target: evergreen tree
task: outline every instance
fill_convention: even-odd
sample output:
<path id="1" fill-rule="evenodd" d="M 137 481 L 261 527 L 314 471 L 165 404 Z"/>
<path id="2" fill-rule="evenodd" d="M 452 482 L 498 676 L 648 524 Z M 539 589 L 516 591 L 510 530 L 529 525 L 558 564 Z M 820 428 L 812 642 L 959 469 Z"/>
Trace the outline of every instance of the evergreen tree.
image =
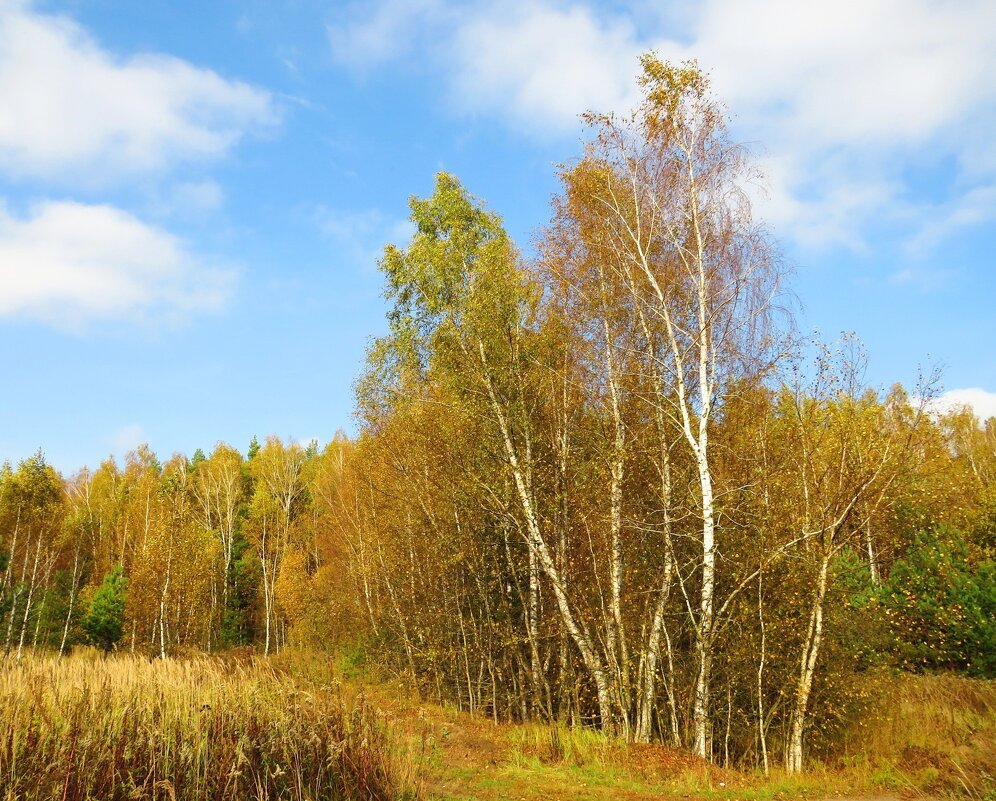
<path id="1" fill-rule="evenodd" d="M 112 650 L 122 636 L 124 619 L 126 579 L 120 565 L 106 575 L 101 585 L 94 595 L 89 612 L 83 622 L 83 629 L 91 643 L 100 647 L 106 652 Z"/>

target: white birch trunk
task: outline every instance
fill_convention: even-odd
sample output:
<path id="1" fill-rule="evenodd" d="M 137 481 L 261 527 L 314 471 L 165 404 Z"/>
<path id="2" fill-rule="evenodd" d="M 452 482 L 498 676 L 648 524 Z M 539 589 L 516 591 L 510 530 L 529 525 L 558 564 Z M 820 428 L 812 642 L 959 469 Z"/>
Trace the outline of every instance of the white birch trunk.
<path id="1" fill-rule="evenodd" d="M 80 550 L 80 546 L 78 543 L 74 555 L 73 575 L 70 591 L 69 603 L 59 650 L 59 654 L 60 658 L 64 655 L 75 602 L 78 590 Z"/>
<path id="2" fill-rule="evenodd" d="M 602 727 L 611 726 L 611 696 L 608 676 L 605 666 L 591 637 L 579 624 L 575 616 L 561 575 L 557 569 L 551 553 L 543 537 L 526 478 L 511 438 L 511 434 L 506 417 L 489 376 L 483 342 L 479 342 L 478 346 L 483 372 L 483 377 L 499 429 L 506 456 L 513 478 L 525 520 L 528 545 L 535 554 L 544 573 L 550 581 L 556 602 L 566 629 L 581 654 L 582 660 L 595 682 Z"/>
<path id="3" fill-rule="evenodd" d="M 822 640 L 823 628 L 823 609 L 827 590 L 829 566 L 832 554 L 832 549 L 827 549 L 822 558 L 818 575 L 816 592 L 811 610 L 809 626 L 803 648 L 787 751 L 787 760 L 786 769 L 791 773 L 801 772 L 803 765 L 803 747 L 806 718 L 815 669 Z"/>

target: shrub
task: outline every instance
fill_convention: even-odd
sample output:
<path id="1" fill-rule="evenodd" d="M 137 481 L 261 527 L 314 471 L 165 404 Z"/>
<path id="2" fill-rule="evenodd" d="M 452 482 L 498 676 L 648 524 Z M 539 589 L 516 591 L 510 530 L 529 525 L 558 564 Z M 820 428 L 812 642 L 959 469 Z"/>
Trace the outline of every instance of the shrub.
<path id="1" fill-rule="evenodd" d="M 894 564 L 887 583 L 881 588 L 879 599 L 889 620 L 900 660 L 908 667 L 919 669 L 956 669 L 979 678 L 996 678 L 996 563 L 957 529 L 939 528 L 920 533 L 905 556 Z"/>

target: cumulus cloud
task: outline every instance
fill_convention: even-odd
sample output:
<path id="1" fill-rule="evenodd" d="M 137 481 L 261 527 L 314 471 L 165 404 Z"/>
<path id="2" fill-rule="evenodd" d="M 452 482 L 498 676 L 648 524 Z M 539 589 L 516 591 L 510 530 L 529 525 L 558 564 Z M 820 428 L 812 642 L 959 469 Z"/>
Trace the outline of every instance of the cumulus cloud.
<path id="1" fill-rule="evenodd" d="M 278 120 L 271 94 L 168 55 L 148 54 L 120 57 L 101 47 L 84 29 L 67 17 L 37 13 L 28 3 L 6 0 L 0 4 L 0 170 L 16 177 L 102 180 L 161 169 L 179 161 L 213 158 L 225 153 L 248 132 L 268 128 Z"/>
<path id="2" fill-rule="evenodd" d="M 76 328 L 92 321 L 122 318 L 140 320 L 171 318 L 219 308 L 229 295 L 234 281 L 234 272 L 205 265 L 174 236 L 112 206 L 64 202 L 45 202 L 34 207 L 27 216 L 16 217 L 0 208 L 0 316 L 36 319 L 63 328 Z"/>
<path id="3" fill-rule="evenodd" d="M 951 195 L 973 194 L 976 205 L 967 210 L 953 209 L 950 218 L 917 242 L 920 247 L 935 247 L 940 233 L 989 219 L 995 210 L 990 191 L 996 186 L 996 143 L 987 134 L 996 122 L 996 3 L 986 0 L 940 3 L 929 0 L 866 0 L 862 2 L 775 0 L 707 0 L 670 17 L 638 17 L 640 7 L 610 11 L 594 3 L 532 2 L 449 4 L 424 0 L 412 10 L 396 0 L 367 4 L 367 14 L 331 28 L 331 37 L 367 66 L 396 58 L 421 40 L 420 58 L 434 62 L 459 110 L 490 114 L 526 134 L 543 137 L 577 131 L 577 115 L 586 110 L 625 111 L 632 105 L 638 54 L 652 48 L 671 60 L 696 59 L 712 76 L 718 95 L 729 104 L 740 138 L 763 143 L 770 179 L 762 210 L 767 218 L 805 247 L 835 243 L 861 248 L 860 228 L 871 218 L 920 228 L 935 209 L 917 200 L 907 180 L 911 168 L 955 162 Z"/>
<path id="4" fill-rule="evenodd" d="M 956 3 L 934 3 L 927 0 L 867 0 L 861 3 L 820 2 L 799 3 L 788 0 L 765 0 L 747 5 L 733 0 L 710 0 L 697 27 L 696 41 L 690 46 L 715 72 L 718 89 L 744 114 L 773 127 L 788 126 L 793 137 L 803 137 L 812 147 L 849 141 L 894 143 L 923 141 L 994 96 L 996 81 L 991 74 L 996 61 L 991 42 L 996 23 L 996 11 L 991 3 L 973 0 Z"/>
<path id="5" fill-rule="evenodd" d="M 729 0 L 709 0 L 697 22 L 692 43 L 678 51 L 696 55 L 713 74 L 717 91 L 730 105 L 741 133 L 748 132 L 784 161 L 772 196 L 800 201 L 794 209 L 779 209 L 777 202 L 764 208 L 774 220 L 804 243 L 817 246 L 834 241 L 861 246 L 860 228 L 865 220 L 897 223 L 918 231 L 935 220 L 935 205 L 919 201 L 908 181 L 909 171 L 950 159 L 955 165 L 948 190 L 959 196 L 977 186 L 978 199 L 988 200 L 996 175 L 996 145 L 980 143 L 978 132 L 996 124 L 996 49 L 990 44 L 996 32 L 996 6 L 987 2 L 934 3 L 927 0 L 871 0 L 861 3 L 795 3 L 788 0 L 766 0 L 748 5 Z M 939 244 L 940 235 L 972 220 L 955 209 L 950 223 L 931 226 L 933 231 L 916 242 L 920 250 Z M 994 206 L 987 211 L 974 210 L 975 219 L 984 219 Z"/>
<path id="6" fill-rule="evenodd" d="M 996 7 L 984 0 L 942 4 L 921 0 L 868 0 L 862 4 L 830 2 L 706 0 L 688 21 L 689 32 L 637 29 L 633 15 L 597 13 L 594 5 L 515 1 L 496 9 L 489 4 L 447 5 L 434 0 L 411 3 L 383 0 L 342 23 L 328 26 L 335 53 L 368 64 L 397 58 L 418 35 L 419 28 L 432 27 L 447 61 L 462 68 L 450 73 L 467 103 L 491 106 L 493 111 L 507 112 L 509 101 L 529 110 L 534 124 L 568 124 L 589 107 L 623 111 L 634 95 L 632 86 L 639 54 L 652 47 L 672 59 L 696 58 L 713 75 L 720 93 L 748 123 L 774 129 L 786 127 L 813 147 L 849 141 L 922 141 L 996 96 L 996 53 L 990 44 L 996 25 Z M 468 90 L 483 83 L 483 97 Z"/>
<path id="7" fill-rule="evenodd" d="M 964 388 L 951 390 L 944 393 L 934 402 L 933 406 L 936 411 L 943 414 L 962 407 L 969 407 L 982 422 L 996 416 L 996 392 L 990 392 L 980 388 Z"/>

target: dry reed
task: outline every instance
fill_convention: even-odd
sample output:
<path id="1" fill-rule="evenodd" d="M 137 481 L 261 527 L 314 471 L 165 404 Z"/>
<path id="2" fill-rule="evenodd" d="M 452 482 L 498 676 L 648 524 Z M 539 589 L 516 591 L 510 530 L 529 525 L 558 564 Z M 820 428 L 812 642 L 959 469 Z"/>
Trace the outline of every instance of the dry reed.
<path id="1" fill-rule="evenodd" d="M 74 801 L 136 799 L 172 801 L 237 799 L 242 800 L 386 799 L 399 795 L 392 782 L 386 736 L 371 709 L 360 701 L 347 704 L 335 686 L 322 686 L 280 673 L 261 661 L 225 664 L 209 659 L 168 660 L 80 657 L 64 659 L 40 656 L 0 663 L 0 800 L 5 801 Z"/>

